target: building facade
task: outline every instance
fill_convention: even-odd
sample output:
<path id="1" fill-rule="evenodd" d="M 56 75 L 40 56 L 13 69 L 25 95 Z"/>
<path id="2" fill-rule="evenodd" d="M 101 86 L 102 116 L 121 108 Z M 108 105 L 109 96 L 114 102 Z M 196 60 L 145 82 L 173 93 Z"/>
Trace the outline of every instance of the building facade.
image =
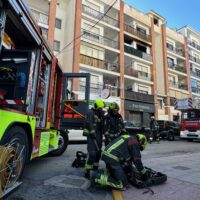
<path id="1" fill-rule="evenodd" d="M 161 16 L 153 11 L 145 14 L 119 0 L 113 1 L 112 3 L 105 0 L 42 0 L 27 0 L 38 23 L 41 27 L 44 34 L 53 48 L 63 67 L 63 72 L 89 72 L 91 75 L 90 98 L 95 99 L 101 96 L 103 90 L 109 92 L 107 101 L 113 101 L 118 102 L 122 114 L 127 121 L 133 121 L 137 124 L 147 126 L 149 123 L 150 116 L 155 115 L 157 119 L 176 119 L 179 112 L 174 109 L 174 99 L 187 98 L 191 96 L 191 91 L 198 96 L 199 92 L 193 80 L 198 81 L 196 76 L 190 81 L 191 67 L 191 61 L 194 66 L 196 74 L 199 65 L 193 60 L 198 61 L 197 55 L 198 48 L 193 49 L 198 43 L 192 46 L 185 37 L 190 37 L 188 31 L 178 31 L 169 29 L 165 24 L 165 19 Z M 79 81 L 79 87 L 82 88 L 85 86 L 83 81 Z M 188 49 L 196 54 L 188 55 Z"/>

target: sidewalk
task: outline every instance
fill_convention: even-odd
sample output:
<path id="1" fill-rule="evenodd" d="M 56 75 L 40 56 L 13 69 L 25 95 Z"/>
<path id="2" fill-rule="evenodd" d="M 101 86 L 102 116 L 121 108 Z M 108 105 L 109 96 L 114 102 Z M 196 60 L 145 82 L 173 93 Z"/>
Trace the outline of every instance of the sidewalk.
<path id="1" fill-rule="evenodd" d="M 200 200 L 200 153 L 190 154 L 172 156 L 168 157 L 145 159 L 145 165 L 153 169 L 164 173 L 168 175 L 168 179 L 166 183 L 162 185 L 150 187 L 156 193 L 152 196 L 151 192 L 143 194 L 146 189 L 137 189 L 131 186 L 127 191 L 123 192 L 123 196 L 124 200 L 136 199 L 139 200 L 147 200 L 151 199 L 156 200 Z"/>

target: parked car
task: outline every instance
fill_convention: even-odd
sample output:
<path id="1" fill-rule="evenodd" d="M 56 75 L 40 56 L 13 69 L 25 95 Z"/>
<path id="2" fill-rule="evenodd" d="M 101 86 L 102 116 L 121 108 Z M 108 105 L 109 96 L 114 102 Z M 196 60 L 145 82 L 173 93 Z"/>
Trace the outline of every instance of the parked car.
<path id="1" fill-rule="evenodd" d="M 150 133 L 150 128 L 148 127 L 143 126 L 141 123 L 132 122 L 128 121 L 124 121 L 125 128 L 128 133 L 132 135 L 139 134 L 141 133 L 145 135 L 149 141 Z"/>
<path id="2" fill-rule="evenodd" d="M 164 139 L 165 138 L 171 141 L 173 141 L 175 138 L 175 136 L 180 136 L 180 124 L 177 122 L 173 121 L 157 120 L 158 125 L 159 127 L 159 131 L 160 137 Z"/>

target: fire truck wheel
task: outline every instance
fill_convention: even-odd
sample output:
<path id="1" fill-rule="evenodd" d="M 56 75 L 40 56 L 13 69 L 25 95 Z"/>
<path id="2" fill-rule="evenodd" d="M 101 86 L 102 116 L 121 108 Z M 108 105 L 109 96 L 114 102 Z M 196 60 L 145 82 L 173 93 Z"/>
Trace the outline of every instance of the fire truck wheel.
<path id="1" fill-rule="evenodd" d="M 66 150 L 69 142 L 68 133 L 69 132 L 63 131 L 60 130 L 59 132 L 60 132 L 59 140 L 58 145 L 58 149 L 49 153 L 48 156 L 59 156 L 63 154 Z"/>
<path id="2" fill-rule="evenodd" d="M 1 144 L 2 145 L 4 145 L 8 147 L 14 147 L 17 157 L 15 161 L 15 162 L 17 164 L 13 165 L 13 172 L 12 176 L 14 177 L 18 177 L 18 179 L 20 178 L 23 172 L 25 164 L 28 160 L 28 138 L 25 131 L 22 127 L 16 126 L 12 126 L 4 136 L 2 139 Z"/>

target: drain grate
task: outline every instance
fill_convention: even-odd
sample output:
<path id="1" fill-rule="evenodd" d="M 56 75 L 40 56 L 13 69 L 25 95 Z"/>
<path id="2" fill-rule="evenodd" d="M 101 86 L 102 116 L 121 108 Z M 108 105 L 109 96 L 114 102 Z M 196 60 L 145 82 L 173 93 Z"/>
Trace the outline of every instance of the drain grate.
<path id="1" fill-rule="evenodd" d="M 182 171 L 186 170 L 189 170 L 190 168 L 183 166 L 174 166 L 176 167 L 172 167 L 172 168 L 180 170 L 184 170 Z"/>

